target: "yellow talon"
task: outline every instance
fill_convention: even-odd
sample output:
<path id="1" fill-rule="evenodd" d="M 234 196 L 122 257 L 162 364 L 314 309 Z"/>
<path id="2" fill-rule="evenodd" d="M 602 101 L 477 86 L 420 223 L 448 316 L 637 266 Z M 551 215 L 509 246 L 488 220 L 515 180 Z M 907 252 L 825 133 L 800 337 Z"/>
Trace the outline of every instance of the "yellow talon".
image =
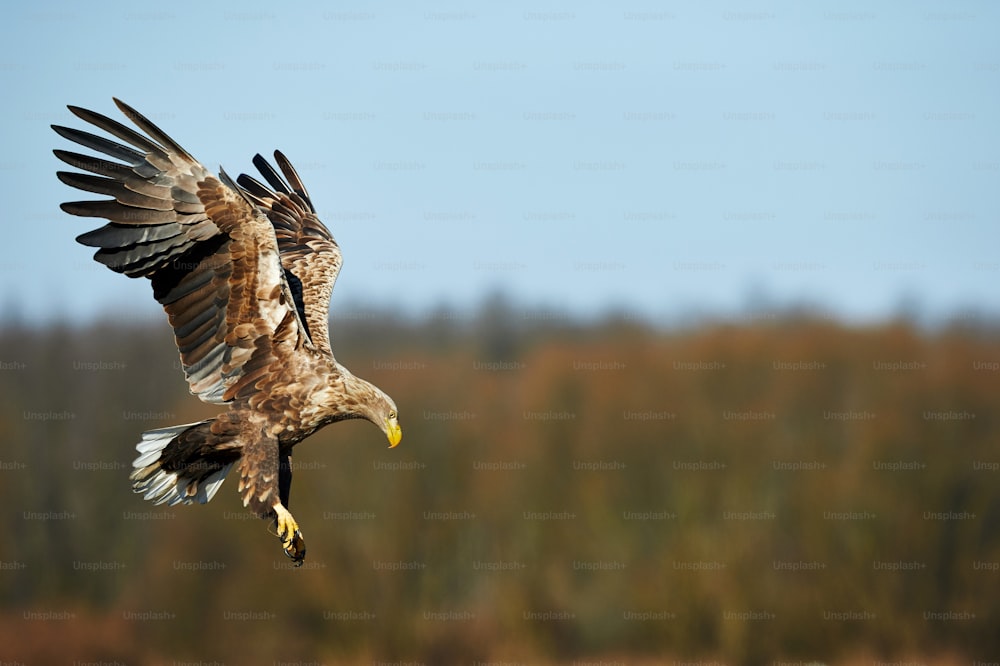
<path id="1" fill-rule="evenodd" d="M 277 535 L 282 541 L 282 546 L 286 555 L 293 560 L 296 566 L 300 566 L 304 560 L 306 551 L 304 539 L 297 523 L 291 513 L 280 504 L 273 506 L 276 516 Z"/>

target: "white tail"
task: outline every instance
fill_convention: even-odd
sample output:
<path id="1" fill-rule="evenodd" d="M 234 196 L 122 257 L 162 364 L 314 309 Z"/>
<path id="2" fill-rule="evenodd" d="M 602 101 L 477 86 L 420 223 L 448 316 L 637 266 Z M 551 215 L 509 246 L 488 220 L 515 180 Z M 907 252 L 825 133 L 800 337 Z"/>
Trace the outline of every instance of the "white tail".
<path id="1" fill-rule="evenodd" d="M 144 499 L 160 504 L 177 504 L 206 503 L 211 500 L 221 485 L 234 462 L 226 464 L 220 468 L 216 465 L 209 465 L 203 460 L 186 461 L 175 471 L 166 470 L 161 463 L 165 450 L 182 435 L 193 429 L 204 430 L 207 436 L 213 419 L 200 422 L 168 427 L 145 432 L 136 447 L 140 455 L 133 461 L 134 470 L 131 475 L 134 492 L 144 494 Z M 192 433 L 198 437 L 200 433 Z M 199 468 L 203 474 L 198 474 Z"/>

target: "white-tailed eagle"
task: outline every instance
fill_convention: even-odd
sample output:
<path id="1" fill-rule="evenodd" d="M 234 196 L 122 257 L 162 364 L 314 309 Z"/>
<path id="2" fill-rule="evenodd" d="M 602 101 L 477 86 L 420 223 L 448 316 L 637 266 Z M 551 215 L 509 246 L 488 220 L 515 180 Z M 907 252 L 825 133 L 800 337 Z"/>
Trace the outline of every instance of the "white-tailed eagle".
<path id="1" fill-rule="evenodd" d="M 274 519 L 284 552 L 299 565 L 305 557 L 305 543 L 297 523 L 288 509 L 291 478 L 290 456 L 293 446 L 327 424 L 354 418 L 365 418 L 381 428 L 393 448 L 402 439 L 396 406 L 388 394 L 339 365 L 332 354 L 328 329 L 328 305 L 341 264 L 340 249 L 320 219 L 297 173 L 280 151 L 273 154 L 280 173 L 258 154 L 253 161 L 267 184 L 243 174 L 234 182 L 222 170 L 217 177 L 146 118 L 116 98 L 116 105 L 141 133 L 103 115 L 70 105 L 73 114 L 122 142 L 68 127 L 52 126 L 62 137 L 103 155 L 91 156 L 55 149 L 56 157 L 85 173 L 58 171 L 58 179 L 74 188 L 111 197 L 103 200 L 63 203 L 61 208 L 69 214 L 108 219 L 108 224 L 76 238 L 82 244 L 98 248 L 94 260 L 130 277 L 149 278 L 154 296 L 167 313 L 191 392 L 206 402 L 224 405 L 227 411 L 202 422 L 157 429 L 143 433 L 131 476 L 134 490 L 157 503 L 206 503 L 213 497 L 232 466 L 238 466 L 243 503 L 261 517 Z"/>

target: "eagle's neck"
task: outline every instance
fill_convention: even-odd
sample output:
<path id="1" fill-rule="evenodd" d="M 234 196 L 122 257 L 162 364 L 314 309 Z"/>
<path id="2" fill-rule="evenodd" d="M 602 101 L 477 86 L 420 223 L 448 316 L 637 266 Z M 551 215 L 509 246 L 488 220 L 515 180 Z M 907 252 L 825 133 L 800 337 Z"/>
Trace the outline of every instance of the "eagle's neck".
<path id="1" fill-rule="evenodd" d="M 379 392 L 368 382 L 355 376 L 346 368 L 338 363 L 334 362 L 334 371 L 330 375 L 326 386 L 319 391 L 317 397 L 320 401 L 325 424 L 343 420 L 361 418 L 372 420 L 375 414 L 373 404 Z"/>

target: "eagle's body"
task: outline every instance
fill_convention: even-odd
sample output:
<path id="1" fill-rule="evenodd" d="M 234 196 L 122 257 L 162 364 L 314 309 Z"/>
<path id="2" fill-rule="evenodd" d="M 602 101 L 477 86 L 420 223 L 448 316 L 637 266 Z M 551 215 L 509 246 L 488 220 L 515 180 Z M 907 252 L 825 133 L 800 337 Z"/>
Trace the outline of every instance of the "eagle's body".
<path id="1" fill-rule="evenodd" d="M 286 553 L 300 564 L 305 554 L 304 540 L 287 508 L 291 480 L 290 455 L 292 447 L 326 424 L 360 417 L 379 425 L 394 447 L 401 437 L 395 405 L 386 394 L 337 363 L 331 351 L 328 327 L 328 301 L 342 261 L 338 245 L 319 218 L 297 174 L 281 153 L 274 153 L 281 175 L 259 155 L 253 160 L 270 187 L 242 174 L 236 184 L 222 172 L 217 178 L 152 123 L 116 99 L 116 104 L 145 134 L 91 111 L 69 106 L 74 114 L 126 143 L 120 143 L 75 129 L 52 126 L 61 136 L 119 161 L 56 150 L 59 159 L 90 174 L 58 172 L 59 179 L 73 187 L 114 197 L 109 200 L 65 203 L 61 207 L 70 214 L 106 218 L 110 223 L 77 238 L 82 244 L 100 248 L 94 258 L 117 272 L 150 279 L 155 297 L 167 312 L 191 392 L 206 402 L 224 405 L 228 409 L 212 420 L 144 432 L 132 475 L 134 489 L 157 503 L 209 502 L 232 465 L 238 464 L 243 502 L 261 516 L 274 518 Z"/>

